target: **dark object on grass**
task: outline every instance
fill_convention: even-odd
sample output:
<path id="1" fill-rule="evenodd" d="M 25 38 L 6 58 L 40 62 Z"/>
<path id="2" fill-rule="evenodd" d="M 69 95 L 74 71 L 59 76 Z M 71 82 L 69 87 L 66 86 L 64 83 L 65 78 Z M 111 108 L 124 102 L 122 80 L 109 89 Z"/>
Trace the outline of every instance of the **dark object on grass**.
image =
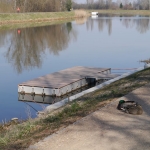
<path id="1" fill-rule="evenodd" d="M 120 100 L 118 105 L 117 108 L 119 110 L 121 110 L 127 113 L 137 115 L 141 115 L 143 112 L 143 108 L 142 110 L 141 104 L 140 106 L 137 102 L 133 101 L 128 101 Z"/>

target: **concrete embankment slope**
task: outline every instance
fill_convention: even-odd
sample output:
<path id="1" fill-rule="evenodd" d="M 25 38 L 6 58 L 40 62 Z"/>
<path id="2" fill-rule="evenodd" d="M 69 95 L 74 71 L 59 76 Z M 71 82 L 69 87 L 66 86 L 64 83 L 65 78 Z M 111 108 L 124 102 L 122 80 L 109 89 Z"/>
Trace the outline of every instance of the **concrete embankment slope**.
<path id="1" fill-rule="evenodd" d="M 62 130 L 61 130 L 54 134 L 49 136 L 43 140 L 29 147 L 27 150 L 85 150 L 122 150 L 120 149 L 127 150 L 150 150 L 150 91 L 150 84 L 146 85 L 146 86 L 139 88 L 125 96 L 120 98 L 97 111 L 87 116 Z M 118 103 L 120 99 L 137 101 L 142 107 L 145 112 L 141 115 L 133 115 L 127 114 L 116 109 Z"/>

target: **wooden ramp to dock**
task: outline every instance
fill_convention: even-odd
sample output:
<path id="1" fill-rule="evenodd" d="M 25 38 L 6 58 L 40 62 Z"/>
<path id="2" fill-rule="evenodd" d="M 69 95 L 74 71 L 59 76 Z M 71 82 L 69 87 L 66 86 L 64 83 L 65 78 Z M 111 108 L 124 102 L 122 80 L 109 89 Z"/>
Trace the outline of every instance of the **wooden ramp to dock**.
<path id="1" fill-rule="evenodd" d="M 95 81 L 96 80 L 108 80 L 117 77 L 118 75 L 111 74 L 111 68 L 94 68 L 78 66 L 76 67 L 75 67 L 67 69 L 57 72 L 40 77 L 26 82 L 24 82 L 18 85 L 18 92 L 21 94 L 30 94 L 39 95 L 46 96 L 44 95 L 56 96 L 60 96 L 68 93 L 84 86 Z"/>

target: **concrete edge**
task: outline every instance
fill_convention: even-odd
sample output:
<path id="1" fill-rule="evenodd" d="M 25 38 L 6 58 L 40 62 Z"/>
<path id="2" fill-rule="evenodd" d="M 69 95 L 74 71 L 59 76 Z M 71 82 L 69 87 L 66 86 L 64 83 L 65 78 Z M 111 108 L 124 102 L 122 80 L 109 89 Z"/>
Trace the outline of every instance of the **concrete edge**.
<path id="1" fill-rule="evenodd" d="M 117 77 L 107 81 L 103 83 L 91 88 L 81 92 L 81 93 L 76 94 L 65 99 L 61 101 L 46 107 L 44 111 L 45 113 L 54 111 L 55 110 L 63 106 L 70 101 L 72 101 L 82 96 L 91 92 L 93 92 L 97 90 L 102 88 L 103 87 L 112 83 L 126 77 L 135 73 L 144 69 L 146 67 L 140 67 L 138 68 L 133 71 L 125 73 Z"/>

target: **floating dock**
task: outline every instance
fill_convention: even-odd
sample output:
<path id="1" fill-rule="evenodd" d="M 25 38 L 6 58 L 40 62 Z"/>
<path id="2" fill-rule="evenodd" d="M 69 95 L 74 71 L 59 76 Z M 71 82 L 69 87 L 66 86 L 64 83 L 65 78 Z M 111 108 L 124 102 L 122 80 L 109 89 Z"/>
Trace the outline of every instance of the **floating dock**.
<path id="1" fill-rule="evenodd" d="M 26 82 L 24 82 L 18 85 L 18 93 L 21 95 L 29 94 L 33 96 L 36 95 L 40 95 L 43 97 L 47 96 L 51 96 L 58 97 L 66 94 L 81 88 L 90 84 L 97 81 L 105 81 L 116 77 L 119 75 L 111 74 L 111 68 L 94 68 L 78 66 L 76 67 L 70 68 L 63 70 L 34 79 Z"/>
<path id="2" fill-rule="evenodd" d="M 95 86 L 94 83 L 93 85 L 87 86 L 85 86 L 83 87 L 68 93 L 64 95 L 58 97 L 57 95 L 57 97 L 53 96 L 46 95 L 44 96 L 38 95 L 24 94 L 18 93 L 18 100 L 20 101 L 29 102 L 40 103 L 49 104 L 53 104 L 60 101 L 70 97 L 74 95 L 82 92 L 90 88 Z"/>

